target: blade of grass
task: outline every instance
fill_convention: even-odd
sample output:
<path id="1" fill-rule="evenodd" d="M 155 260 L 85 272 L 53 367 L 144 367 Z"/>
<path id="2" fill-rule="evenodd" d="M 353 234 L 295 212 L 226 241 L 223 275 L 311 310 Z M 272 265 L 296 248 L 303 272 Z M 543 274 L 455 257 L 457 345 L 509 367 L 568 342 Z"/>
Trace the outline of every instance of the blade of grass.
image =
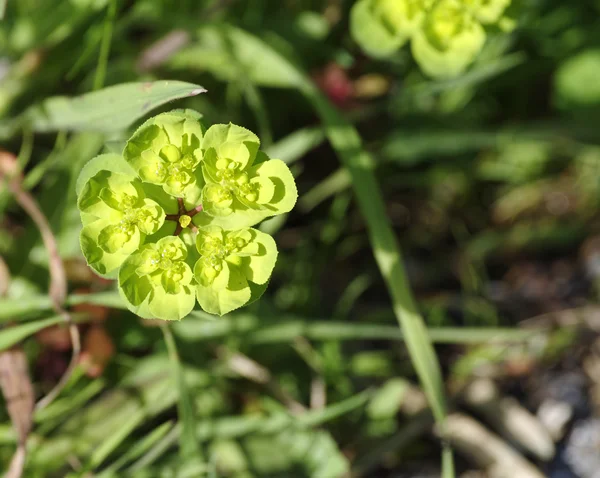
<path id="1" fill-rule="evenodd" d="M 182 423 L 182 432 L 180 436 L 180 452 L 183 458 L 196 457 L 201 456 L 201 450 L 198 442 L 196 438 L 196 432 L 195 415 L 192 401 L 187 386 L 174 338 L 168 323 L 162 322 L 161 329 L 166 343 L 178 390 L 178 409 L 179 419 Z"/>
<path id="2" fill-rule="evenodd" d="M 132 476 L 133 474 L 146 468 L 159 458 L 176 442 L 180 434 L 180 429 L 179 425 L 174 425 L 167 434 L 163 436 L 156 442 L 136 461 L 132 465 L 126 469 L 127 475 L 125 476 Z"/>
<path id="3" fill-rule="evenodd" d="M 131 415 L 115 429 L 113 433 L 99 444 L 99 445 L 92 453 L 86 468 L 88 470 L 93 470 L 105 461 L 107 457 L 117 449 L 123 442 L 146 418 L 142 410 Z"/>
<path id="4" fill-rule="evenodd" d="M 12 326 L 0 330 L 0 351 L 3 351 L 7 349 L 39 331 L 50 326 L 60 323 L 64 321 L 63 317 L 58 315 L 49 318 L 20 325 Z"/>
<path id="5" fill-rule="evenodd" d="M 372 157 L 363 149 L 361 139 L 354 127 L 345 120 L 314 85 L 307 79 L 303 87 L 303 93 L 317 111 L 324 125 L 328 138 L 351 177 L 354 190 L 365 220 L 376 261 L 384 278 L 392 299 L 394 311 L 404 333 L 406 344 L 413 363 L 436 419 L 442 429 L 446 413 L 446 407 L 442 374 L 423 319 L 419 313 L 407 280 L 398 244 L 385 212 L 385 205 L 382 194 L 373 172 L 374 164 Z"/>
<path id="6" fill-rule="evenodd" d="M 303 128 L 292 133 L 273 144 L 265 148 L 265 152 L 272 158 L 282 159 L 287 165 L 292 164 L 298 160 L 307 153 L 324 142 L 325 138 L 323 131 L 319 128 Z"/>
<path id="7" fill-rule="evenodd" d="M 97 475 L 97 478 L 107 478 L 114 475 L 114 473 L 127 464 L 132 461 L 143 455 L 162 439 L 173 427 L 173 422 L 165 422 L 154 429 L 131 447 L 127 449 L 123 455 Z"/>
<path id="8" fill-rule="evenodd" d="M 43 434 L 43 431 L 40 431 L 40 423 L 43 428 L 45 422 L 51 421 L 52 426 L 57 419 L 66 416 L 66 415 L 83 406 L 102 391 L 106 385 L 105 379 L 95 379 L 74 395 L 69 395 L 56 400 L 46 408 L 36 411 L 34 418 L 38 426 L 37 432 Z"/>
<path id="9" fill-rule="evenodd" d="M 309 212 L 321 203 L 329 198 L 351 186 L 352 177 L 347 169 L 342 167 L 331 174 L 308 191 L 300 198 L 298 206 L 305 213 Z"/>
<path id="10" fill-rule="evenodd" d="M 100 47 L 100 51 L 96 70 L 94 80 L 93 90 L 98 90 L 104 86 L 109 55 L 112 36 L 113 24 L 115 20 L 117 8 L 116 0 L 110 0 L 103 28 L 102 41 Z"/>

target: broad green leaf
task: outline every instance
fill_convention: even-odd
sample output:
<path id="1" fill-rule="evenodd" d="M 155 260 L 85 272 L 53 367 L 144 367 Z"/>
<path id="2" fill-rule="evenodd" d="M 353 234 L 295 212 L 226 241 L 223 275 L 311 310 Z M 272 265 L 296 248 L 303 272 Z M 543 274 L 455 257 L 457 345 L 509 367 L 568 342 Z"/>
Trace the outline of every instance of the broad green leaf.
<path id="1" fill-rule="evenodd" d="M 101 275 L 112 277 L 113 271 L 118 268 L 125 258 L 139 247 L 144 240 L 146 234 L 154 234 L 163 226 L 165 219 L 165 212 L 156 202 L 145 197 L 142 183 L 134 177 L 101 169 L 83 185 L 78 198 L 78 205 L 81 212 L 81 218 L 84 226 L 80 235 L 80 245 L 89 265 Z"/>
<path id="2" fill-rule="evenodd" d="M 304 430 L 292 426 L 275 434 L 253 434 L 241 440 L 241 447 L 246 453 L 248 464 L 231 456 L 231 449 L 219 448 L 216 457 L 218 467 L 240 473 L 251 470 L 259 476 L 286 476 L 309 477 L 341 477 L 348 473 L 350 468 L 348 460 L 339 449 L 337 444 L 330 434 L 322 430 Z M 228 468 L 236 461 L 239 463 L 237 469 Z"/>
<path id="3" fill-rule="evenodd" d="M 142 83 L 128 83 L 112 86 L 76 97 L 55 97 L 44 100 L 41 104 L 31 108 L 25 114 L 25 119 L 35 131 L 45 132 L 62 130 L 77 131 L 93 131 L 109 133 L 123 130 L 155 108 L 168 102 L 178 99 L 197 95 L 206 91 L 202 86 L 178 81 L 157 81 Z"/>

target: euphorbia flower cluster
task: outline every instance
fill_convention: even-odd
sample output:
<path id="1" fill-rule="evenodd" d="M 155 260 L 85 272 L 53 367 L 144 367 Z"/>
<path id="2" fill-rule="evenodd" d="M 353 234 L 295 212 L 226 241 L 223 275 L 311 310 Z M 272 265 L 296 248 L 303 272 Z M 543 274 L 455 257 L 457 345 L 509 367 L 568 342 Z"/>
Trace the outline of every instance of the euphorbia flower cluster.
<path id="1" fill-rule="evenodd" d="M 445 78 L 457 76 L 469 66 L 480 52 L 486 40 L 486 30 L 497 26 L 504 28 L 511 23 L 504 15 L 506 10 L 511 5 L 511 0 L 358 0 L 352 8 L 351 19 L 351 30 L 354 38 L 368 54 L 377 57 L 383 57 L 392 54 L 410 40 L 413 57 L 423 71 L 431 77 Z"/>
<path id="2" fill-rule="evenodd" d="M 222 315 L 257 299 L 264 291 L 277 259 L 277 247 L 272 237 L 252 227 L 267 217 L 289 212 L 296 203 L 297 191 L 291 171 L 281 160 L 271 159 L 261 150 L 259 138 L 247 129 L 231 124 L 216 124 L 205 130 L 200 121 L 200 114 L 190 110 L 175 110 L 152 118 L 141 126 L 128 141 L 122 155 L 106 154 L 94 158 L 84 167 L 77 182 L 78 204 L 82 219 L 81 248 L 88 263 L 100 276 L 118 279 L 119 289 L 129 308 L 141 317 L 178 320 L 190 313 L 197 303 L 207 312 Z"/>

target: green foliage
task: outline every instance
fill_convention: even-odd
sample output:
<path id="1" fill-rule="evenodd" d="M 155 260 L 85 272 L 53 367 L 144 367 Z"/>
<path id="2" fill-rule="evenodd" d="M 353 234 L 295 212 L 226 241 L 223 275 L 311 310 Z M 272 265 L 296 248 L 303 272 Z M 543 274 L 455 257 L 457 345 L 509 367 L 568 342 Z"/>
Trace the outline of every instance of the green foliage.
<path id="1" fill-rule="evenodd" d="M 60 130 L 113 132 L 120 131 L 158 106 L 178 98 L 194 96 L 204 92 L 202 87 L 194 84 L 176 81 L 159 81 L 153 82 L 121 84 L 73 98 L 63 97 L 48 98 L 40 104 L 25 112 L 24 121 L 29 124 L 34 130 L 44 132 Z"/>
<path id="2" fill-rule="evenodd" d="M 15 161 L 23 189 L 35 199 L 58 243 L 58 253 L 49 254 L 37 229 L 6 179 L 0 177 L 0 253 L 10 273 L 7 297 L 0 297 L 0 349 L 23 348 L 37 400 L 60 379 L 69 355 L 68 333 L 48 291 L 50 273 L 59 255 L 68 281 L 67 309 L 81 332 L 81 355 L 67 384 L 49 406 L 34 411 L 23 476 L 35 478 L 84 477 L 330 478 L 411 475 L 453 476 L 454 468 L 441 425 L 433 432 L 432 412 L 443 423 L 446 402 L 472 377 L 497 376 L 503 391 L 520 390 L 527 404 L 548 375 L 575 368 L 587 351 L 586 319 L 598 297 L 597 236 L 600 178 L 598 59 L 599 2 L 479 0 L 233 1 L 8 0 L 0 31 L 0 163 Z M 6 469 L 18 444 L 5 401 L 0 398 L 0 469 Z M 456 464 L 456 476 L 472 470 L 486 476 L 477 461 L 463 456 Z M 11 367 L 8 379 L 26 379 L 25 368 Z M 555 472 L 551 463 L 539 463 L 547 475 Z M 0 294 L 8 283 L 0 268 Z M 163 316 L 161 323 L 137 318 Z"/>
<path id="3" fill-rule="evenodd" d="M 600 103 L 600 87 L 597 80 L 600 74 L 600 50 L 586 50 L 569 59 L 562 64 L 558 70 L 555 77 L 555 87 L 556 101 L 558 105 L 564 108 L 575 107 L 589 107 Z"/>
<path id="4" fill-rule="evenodd" d="M 364 51 L 373 57 L 385 57 L 393 54 L 410 40 L 412 54 L 422 70 L 429 76 L 436 78 L 453 78 L 464 72 L 481 51 L 486 39 L 486 28 L 502 23 L 504 11 L 509 7 L 511 0 L 358 0 L 352 8 L 351 17 L 351 31 L 354 38 Z"/>
<path id="5" fill-rule="evenodd" d="M 276 262 L 277 246 L 269 235 L 249 227 L 267 217 L 289 212 L 298 198 L 295 183 L 288 167 L 280 160 L 272 160 L 259 149 L 259 138 L 244 128 L 232 124 L 211 126 L 205 133 L 200 122 L 201 115 L 191 110 L 175 110 L 149 119 L 127 141 L 122 157 L 114 154 L 97 156 L 84 167 L 78 179 L 78 205 L 83 225 L 80 238 L 82 252 L 91 268 L 104 277 L 118 277 L 120 292 L 131 310 L 141 317 L 179 320 L 191 312 L 197 301 L 206 312 L 223 315 L 256 299 L 263 293 Z"/>

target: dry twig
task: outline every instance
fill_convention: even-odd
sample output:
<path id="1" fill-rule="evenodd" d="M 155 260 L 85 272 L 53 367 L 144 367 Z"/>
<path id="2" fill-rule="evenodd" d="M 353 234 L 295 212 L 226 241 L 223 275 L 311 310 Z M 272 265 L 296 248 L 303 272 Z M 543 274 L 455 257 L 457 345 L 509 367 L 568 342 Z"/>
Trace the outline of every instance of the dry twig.
<path id="1" fill-rule="evenodd" d="M 0 353 L 0 388 L 5 398 L 8 413 L 16 432 L 18 442 L 17 447 L 4 478 L 21 478 L 24 469 L 26 454 L 26 441 L 32 426 L 32 420 L 34 405 L 34 393 L 27 367 L 26 357 L 21 348 L 15 347 Z M 0 256 L 0 297 L 6 295 L 8 291 L 10 276 L 8 268 Z"/>
<path id="2" fill-rule="evenodd" d="M 59 254 L 57 241 L 46 218 L 32 195 L 23 189 L 21 185 L 21 177 L 16 168 L 16 158 L 11 153 L 0 152 L 0 179 L 5 179 L 18 204 L 24 209 L 39 230 L 45 247 L 48 253 L 50 280 L 49 292 L 55 312 L 64 318 L 69 327 L 72 346 L 72 357 L 67 369 L 59 381 L 51 391 L 36 404 L 36 409 L 42 409 L 54 400 L 69 380 L 78 362 L 81 347 L 79 332 L 68 311 L 63 307 L 67 293 L 67 283 L 64 265 Z"/>

